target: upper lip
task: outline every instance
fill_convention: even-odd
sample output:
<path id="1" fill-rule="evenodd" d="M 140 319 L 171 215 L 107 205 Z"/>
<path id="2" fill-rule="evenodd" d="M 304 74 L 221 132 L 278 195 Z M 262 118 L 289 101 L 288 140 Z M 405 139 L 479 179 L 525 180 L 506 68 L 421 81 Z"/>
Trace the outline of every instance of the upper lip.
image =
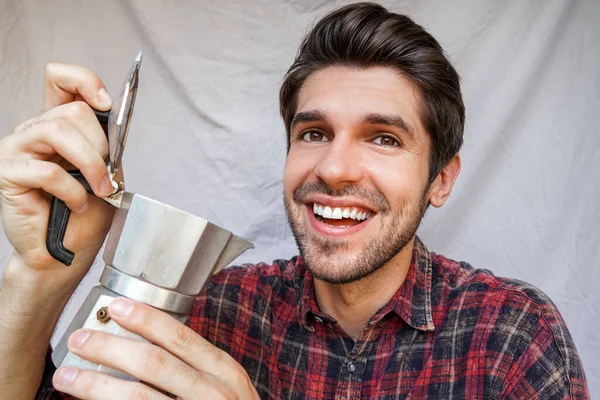
<path id="1" fill-rule="evenodd" d="M 338 197 L 332 197 L 321 195 L 312 195 L 303 200 L 305 204 L 310 204 L 315 203 L 332 208 L 339 207 L 339 208 L 354 207 L 358 207 L 375 212 L 376 212 L 373 208 L 364 202 L 357 199 Z"/>

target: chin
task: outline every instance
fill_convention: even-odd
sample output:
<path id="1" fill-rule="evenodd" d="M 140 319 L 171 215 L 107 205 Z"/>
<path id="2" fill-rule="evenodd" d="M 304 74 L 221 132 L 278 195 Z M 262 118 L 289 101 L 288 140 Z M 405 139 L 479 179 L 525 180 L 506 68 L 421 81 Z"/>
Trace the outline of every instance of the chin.
<path id="1" fill-rule="evenodd" d="M 342 285 L 357 282 L 371 275 L 375 270 L 370 271 L 366 270 L 349 270 L 343 267 L 337 268 L 334 266 L 333 268 L 325 269 L 321 268 L 316 270 L 310 266 L 314 264 L 306 264 L 307 268 L 315 280 L 320 280 L 329 284 L 336 285 Z M 325 266 L 322 263 L 321 266 Z"/>
<path id="2" fill-rule="evenodd" d="M 306 267 L 314 278 L 332 284 L 347 284 L 359 281 L 369 276 L 382 267 L 390 260 L 386 257 L 378 256 L 372 251 L 366 248 L 362 248 L 352 251 L 348 251 L 349 243 L 336 241 L 334 242 L 321 240 L 317 239 L 310 242 L 320 242 L 306 245 L 299 244 L 300 252 Z"/>

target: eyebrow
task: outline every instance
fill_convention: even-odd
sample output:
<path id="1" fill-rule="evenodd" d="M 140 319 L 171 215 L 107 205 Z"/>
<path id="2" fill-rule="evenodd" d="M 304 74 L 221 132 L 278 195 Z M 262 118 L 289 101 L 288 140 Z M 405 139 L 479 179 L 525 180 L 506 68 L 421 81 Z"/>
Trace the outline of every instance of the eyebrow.
<path id="1" fill-rule="evenodd" d="M 364 116 L 363 119 L 364 122 L 372 124 L 385 125 L 394 127 L 408 134 L 413 138 L 415 137 L 415 131 L 401 116 L 397 115 L 390 115 L 375 113 L 369 113 Z"/>
<path id="2" fill-rule="evenodd" d="M 413 138 L 415 137 L 415 131 L 401 116 L 376 113 L 368 113 L 363 116 L 362 121 L 363 123 L 389 126 L 394 127 L 406 133 Z M 322 111 L 316 110 L 307 110 L 309 111 L 298 112 L 293 118 L 290 125 L 291 131 L 298 124 L 312 122 L 322 122 L 328 120 Z"/>
<path id="3" fill-rule="evenodd" d="M 308 110 L 310 111 L 305 111 L 295 114 L 291 122 L 290 127 L 291 131 L 297 124 L 303 123 L 314 122 L 321 122 L 326 120 L 326 117 L 324 113 L 318 110 Z"/>

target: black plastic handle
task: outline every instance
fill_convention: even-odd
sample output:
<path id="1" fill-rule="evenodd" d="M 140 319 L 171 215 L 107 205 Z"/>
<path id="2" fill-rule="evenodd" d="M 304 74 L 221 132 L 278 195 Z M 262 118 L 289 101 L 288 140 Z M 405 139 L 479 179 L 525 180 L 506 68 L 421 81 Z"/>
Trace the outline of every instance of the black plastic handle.
<path id="1" fill-rule="evenodd" d="M 46 246 L 48 251 L 52 257 L 61 262 L 67 266 L 71 265 L 75 255 L 73 252 L 64 247 L 64 239 L 71 211 L 62 200 L 52 197 L 46 240 Z M 79 170 L 73 171 L 68 171 L 70 175 L 74 177 L 78 182 L 82 184 L 89 193 L 94 193 L 87 181 Z M 99 121 L 104 127 L 108 122 L 109 111 L 102 111 L 94 110 Z"/>
<path id="2" fill-rule="evenodd" d="M 54 196 L 52 199 L 46 239 L 46 245 L 49 252 L 55 259 L 68 266 L 72 263 L 74 256 L 73 252 L 65 248 L 63 243 L 71 211 L 62 200 Z M 68 171 L 71 176 L 78 180 L 85 188 L 89 193 L 93 193 L 93 191 L 88 183 L 79 170 Z"/>

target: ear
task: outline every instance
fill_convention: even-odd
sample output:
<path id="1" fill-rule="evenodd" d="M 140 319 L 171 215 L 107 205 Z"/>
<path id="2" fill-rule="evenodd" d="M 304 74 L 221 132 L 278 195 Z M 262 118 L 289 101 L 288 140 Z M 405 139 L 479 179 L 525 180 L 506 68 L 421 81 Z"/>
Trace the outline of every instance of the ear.
<path id="1" fill-rule="evenodd" d="M 442 207 L 450 195 L 457 177 L 458 177 L 461 167 L 461 160 L 459 155 L 455 154 L 448 164 L 442 169 L 431 185 L 429 191 L 429 203 L 437 208 Z"/>

